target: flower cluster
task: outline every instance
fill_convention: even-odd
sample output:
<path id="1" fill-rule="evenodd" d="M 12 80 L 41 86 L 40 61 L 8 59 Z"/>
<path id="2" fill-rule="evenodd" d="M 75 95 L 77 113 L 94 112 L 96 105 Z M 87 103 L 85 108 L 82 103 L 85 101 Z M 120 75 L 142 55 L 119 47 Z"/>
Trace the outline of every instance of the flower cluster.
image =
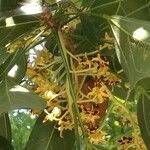
<path id="1" fill-rule="evenodd" d="M 60 87 L 58 83 L 54 81 L 56 80 L 51 78 L 53 77 L 53 74 L 58 71 L 57 70 L 53 70 L 54 66 L 48 65 L 55 61 L 55 57 L 53 57 L 51 53 L 46 50 L 42 50 L 44 51 L 39 52 L 35 60 L 34 64 L 29 64 L 27 67 L 27 71 L 26 73 L 28 78 L 32 81 L 31 84 L 31 89 L 40 96 L 44 98 L 47 102 L 47 106 L 45 110 L 44 110 L 46 115 L 44 120 L 42 121 L 44 122 L 49 120 L 52 121 L 57 121 L 58 123 L 58 129 L 60 132 L 61 137 L 62 135 L 62 131 L 65 130 L 70 129 L 70 131 L 73 127 L 73 123 L 72 119 L 68 110 L 68 106 L 66 98 L 67 98 L 65 88 Z M 39 114 L 41 112 L 38 110 L 32 110 L 33 113 Z"/>
<path id="2" fill-rule="evenodd" d="M 81 118 L 86 129 L 89 134 L 98 134 L 97 132 L 98 130 L 100 121 L 101 121 L 105 114 L 108 106 L 109 100 L 111 96 L 110 94 L 109 87 L 112 86 L 118 85 L 121 81 L 114 73 L 110 72 L 109 66 L 109 62 L 105 59 L 102 59 L 99 53 L 96 55 L 88 57 L 89 56 L 87 56 L 80 58 L 78 64 L 75 64 L 73 73 L 75 73 L 78 77 L 78 84 L 80 88 L 79 91 L 78 99 L 78 103 L 79 105 Z"/>
<path id="3" fill-rule="evenodd" d="M 143 142 L 142 137 L 141 139 L 140 133 L 138 133 L 138 137 L 135 138 L 137 138 L 137 142 L 133 137 L 129 137 L 123 136 L 122 138 L 118 140 L 118 145 L 120 146 L 118 146 L 120 150 L 127 150 L 139 148 L 138 149 L 146 150 L 147 149 L 144 143 Z"/>
<path id="4" fill-rule="evenodd" d="M 79 61 L 73 63 L 73 68 L 71 71 L 74 75 L 77 80 L 74 81 L 78 88 L 77 95 L 77 103 L 79 110 L 81 119 L 88 135 L 90 143 L 98 143 L 104 141 L 105 134 L 101 131 L 98 130 L 100 121 L 101 121 L 105 114 L 107 109 L 110 97 L 109 86 L 118 85 L 121 81 L 114 74 L 110 72 L 109 67 L 109 62 L 101 58 L 100 54 L 95 55 L 90 57 L 86 56 L 77 58 Z M 66 90 L 65 81 L 64 84 L 60 84 L 54 80 L 52 80 L 53 73 L 58 72 L 52 69 L 57 67 L 49 67 L 51 63 L 55 61 L 55 57 L 53 57 L 51 53 L 45 50 L 38 54 L 34 65 L 28 65 L 27 72 L 27 76 L 32 79 L 32 89 L 38 94 L 47 100 L 47 107 L 45 111 L 46 116 L 45 117 L 44 122 L 48 120 L 53 121 L 58 121 L 58 130 L 60 131 L 60 135 L 62 136 L 62 132 L 67 129 L 72 130 L 74 127 L 74 123 L 72 115 L 71 109 L 69 109 L 68 96 Z"/>

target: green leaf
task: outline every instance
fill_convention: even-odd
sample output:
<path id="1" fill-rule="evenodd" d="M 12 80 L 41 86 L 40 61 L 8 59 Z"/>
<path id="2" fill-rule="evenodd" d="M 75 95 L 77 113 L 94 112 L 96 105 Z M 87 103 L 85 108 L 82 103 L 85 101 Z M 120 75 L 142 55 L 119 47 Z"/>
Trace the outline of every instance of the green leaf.
<path id="1" fill-rule="evenodd" d="M 3 150 L 14 150 L 14 149 L 10 141 L 9 141 L 5 138 L 1 136 L 0 137 L 0 149 Z"/>
<path id="2" fill-rule="evenodd" d="M 35 16 L 31 15 L 25 15 L 15 14 L 17 15 L 13 17 L 13 15 L 8 17 L 11 21 L 6 24 L 6 17 L 4 17 L 4 18 L 0 20 L 0 45 L 3 46 L 7 45 L 10 41 L 11 41 L 11 42 L 20 37 L 24 35 L 30 35 L 28 34 L 36 28 L 39 24 L 40 20 L 38 19 L 38 15 Z M 10 18 L 11 17 L 13 18 Z"/>
<path id="3" fill-rule="evenodd" d="M 17 1 L 19 0 L 12 0 L 14 1 L 10 0 L 1 0 L 0 3 L 0 11 L 6 11 L 14 9 L 17 7 Z"/>
<path id="4" fill-rule="evenodd" d="M 150 81 L 150 78 L 145 78 L 141 80 L 140 80 L 137 85 L 138 87 L 139 85 L 142 86 L 145 90 L 149 90 L 150 88 L 150 83 L 149 85 Z"/>
<path id="5" fill-rule="evenodd" d="M 82 15 L 80 16 L 81 22 L 82 23 L 77 24 L 76 30 L 75 31 L 73 35 L 72 36 L 74 40 L 76 48 L 76 53 L 80 53 L 83 52 L 81 53 L 92 51 L 99 45 L 102 35 L 101 28 L 100 26 L 104 23 L 102 19 L 101 20 L 98 18 L 93 17 L 86 15 Z"/>
<path id="6" fill-rule="evenodd" d="M 83 0 L 82 6 L 83 5 L 84 7 L 88 7 L 91 12 L 92 10 L 92 13 L 97 13 L 111 15 L 116 15 L 116 14 L 124 16 L 131 16 L 136 18 L 139 19 L 149 20 L 149 14 L 150 16 L 149 8 L 148 8 L 150 4 L 148 1 L 138 0 L 106 0 L 108 1 L 103 0 L 97 1 L 99 0 L 92 1 L 94 0 Z"/>
<path id="7" fill-rule="evenodd" d="M 45 46 L 53 55 L 59 55 L 59 53 L 57 41 L 55 36 L 53 32 L 47 37 L 46 41 Z"/>
<path id="8" fill-rule="evenodd" d="M 27 56 L 23 55 L 17 60 L 16 59 L 16 63 L 13 67 L 8 73 L 8 76 L 13 78 L 11 79 L 15 81 L 13 82 L 20 83 L 25 75 L 27 66 L 27 62 L 26 57 Z"/>
<path id="9" fill-rule="evenodd" d="M 135 0 L 127 0 L 123 2 L 122 2 L 120 7 L 122 10 L 122 12 L 118 14 L 121 15 L 133 17 L 137 19 L 148 20 L 150 20 L 149 18 L 150 16 L 149 7 L 150 3 L 148 1 L 138 0 L 139 1 Z"/>
<path id="10" fill-rule="evenodd" d="M 119 2 L 124 1 L 122 0 L 106 0 L 108 1 L 102 0 L 87 0 L 89 1 L 85 0 L 82 0 L 82 6 L 85 7 L 90 8 L 88 9 L 94 13 L 107 14 L 113 15 L 117 13 L 116 12 Z"/>
<path id="11" fill-rule="evenodd" d="M 12 78 L 15 82 L 20 83 L 20 82 L 25 75 L 27 64 L 26 56 L 23 53 L 22 55 L 23 50 L 16 51 L 16 53 L 11 54 L 7 53 L 5 48 L 1 48 L 0 51 L 0 70 L 1 70 L 0 74 L 1 78 L 4 77 L 8 72 L 8 76 Z"/>
<path id="12" fill-rule="evenodd" d="M 23 52 L 23 51 L 19 49 L 15 51 L 15 52 L 10 54 L 3 64 L 0 65 L 0 79 L 3 79 L 12 68 L 16 63 L 18 59 L 19 59 Z"/>
<path id="13" fill-rule="evenodd" d="M 9 141 L 11 142 L 11 138 L 12 140 L 11 135 L 11 127 L 9 117 L 7 113 L 4 113 L 0 115 L 0 136 L 1 136 L 5 138 Z"/>
<path id="14" fill-rule="evenodd" d="M 81 15 L 80 18 L 81 18 L 81 22 L 83 31 L 83 33 L 87 39 L 87 40 L 91 45 L 92 47 L 93 45 L 93 48 L 98 45 L 98 40 L 100 37 L 100 36 L 97 29 L 99 25 L 98 22 L 91 17 L 85 15 Z M 96 27 L 96 23 L 98 24 Z"/>
<path id="15" fill-rule="evenodd" d="M 144 92 L 143 92 L 140 97 L 138 101 L 137 108 L 137 112 L 138 122 L 141 132 L 141 134 L 146 146 L 147 146 L 148 150 L 150 147 L 150 95 L 148 93 Z"/>
<path id="16" fill-rule="evenodd" d="M 4 62 L 7 58 L 8 57 L 8 53 L 6 53 L 6 48 L 0 47 L 0 65 L 4 63 Z"/>
<path id="17" fill-rule="evenodd" d="M 72 150 L 74 143 L 74 135 L 72 131 L 64 131 L 63 138 L 60 137 L 60 134 L 56 128 L 56 123 L 47 121 L 48 122 L 43 123 L 43 120 L 45 116 L 43 112 L 37 120 L 29 138 L 29 140 L 25 149 L 26 150 L 60 150 Z"/>
<path id="18" fill-rule="evenodd" d="M 115 39 L 116 52 L 119 60 L 130 82 L 132 88 L 136 85 L 138 81 L 144 78 L 150 77 L 150 70 L 149 66 L 150 62 L 150 35 L 150 22 L 126 17 L 116 16 L 114 16 L 110 18 L 105 17 L 111 22 L 111 25 L 112 29 Z"/>
<path id="19" fill-rule="evenodd" d="M 20 86 L 15 84 L 13 81 L 7 80 L 5 79 L 0 82 L 0 94 L 1 92 L 0 99 L 0 113 L 7 112 L 11 110 L 22 108 L 31 108 L 44 109 L 45 105 L 46 105 L 46 101 L 35 94 L 24 88 Z"/>

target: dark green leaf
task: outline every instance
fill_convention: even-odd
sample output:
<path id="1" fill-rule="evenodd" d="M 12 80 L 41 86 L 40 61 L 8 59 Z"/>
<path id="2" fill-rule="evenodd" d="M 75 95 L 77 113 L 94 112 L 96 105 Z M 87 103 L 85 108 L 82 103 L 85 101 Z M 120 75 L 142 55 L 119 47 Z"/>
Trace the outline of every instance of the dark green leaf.
<path id="1" fill-rule="evenodd" d="M 4 63 L 4 62 L 7 58 L 8 57 L 8 53 L 6 53 L 6 48 L 0 47 L 0 65 Z"/>
<path id="2" fill-rule="evenodd" d="M 97 1 L 99 0 L 83 0 L 82 6 L 90 8 L 89 11 L 90 9 L 93 13 L 97 13 L 111 15 L 116 15 L 116 14 L 124 16 L 128 15 L 136 18 L 139 19 L 149 20 L 150 10 L 149 12 L 149 7 L 150 3 L 148 1 L 138 0 L 106 0 L 108 1 L 103 0 Z"/>
<path id="3" fill-rule="evenodd" d="M 137 107 L 137 111 L 138 121 L 141 132 L 142 137 L 148 149 L 150 148 L 150 95 L 144 92 L 143 92 L 140 97 L 138 101 Z"/>
<path id="4" fill-rule="evenodd" d="M 1 92 L 0 99 L 0 113 L 7 112 L 11 110 L 13 110 L 19 108 L 38 108 L 43 109 L 45 107 L 46 103 L 43 99 L 39 97 L 35 94 L 24 88 L 18 85 L 17 85 L 13 82 L 5 79 L 0 82 L 0 94 Z"/>
<path id="5" fill-rule="evenodd" d="M 22 15 L 18 14 L 18 16 L 10 16 L 8 17 L 12 17 L 10 23 L 6 24 L 5 16 L 4 19 L 0 20 L 0 45 L 3 46 L 7 45 L 10 41 L 13 41 L 23 35 L 26 35 L 35 29 L 33 28 L 36 27 L 38 25 L 39 21 L 38 16 Z"/>
<path id="6" fill-rule="evenodd" d="M 65 131 L 63 135 L 63 138 L 60 137 L 60 133 L 58 131 L 55 126 L 57 124 L 53 122 L 48 122 L 43 123 L 43 120 L 45 116 L 44 114 L 41 114 L 39 118 L 37 120 L 33 129 L 26 147 L 25 150 L 59 150 L 72 150 L 74 143 L 74 135 L 72 131 Z"/>
<path id="7" fill-rule="evenodd" d="M 8 72 L 8 76 L 12 77 L 12 78 L 16 83 L 20 83 L 23 78 L 24 77 L 26 72 L 27 64 L 26 56 L 24 55 L 22 55 L 16 62 L 16 63 L 12 69 Z"/>
<path id="8" fill-rule="evenodd" d="M 150 20 L 149 6 L 150 4 L 148 1 L 138 0 L 139 1 L 135 0 L 127 0 L 123 2 L 122 2 L 120 7 L 122 11 L 120 11 L 122 12 L 118 14 L 121 15 L 125 15 L 123 16 L 130 15 L 128 16 L 133 17 L 137 19 L 148 20 Z"/>
<path id="9" fill-rule="evenodd" d="M 128 97 L 127 96 L 129 89 L 128 89 L 125 87 L 124 87 L 123 83 L 120 87 L 116 87 L 118 86 L 114 87 L 114 89 L 112 93 L 116 96 L 123 100 L 124 100 Z M 127 98 L 130 100 L 134 100 L 133 96 L 134 98 L 134 92 L 132 89 L 132 92 L 131 92 L 129 97 Z"/>
<path id="10" fill-rule="evenodd" d="M 97 45 L 98 45 L 98 40 L 100 37 L 99 33 L 97 32 L 98 30 L 97 31 L 98 25 L 96 28 L 96 23 L 98 23 L 94 20 L 92 19 L 94 18 L 85 15 L 81 15 L 83 16 L 80 16 L 82 25 L 83 33 L 84 35 L 87 39 L 93 48 Z"/>
<path id="11" fill-rule="evenodd" d="M 11 127 L 8 114 L 4 113 L 0 115 L 0 136 L 1 136 L 5 138 L 9 141 L 11 142 L 11 138 L 12 140 L 11 135 Z"/>
<path id="12" fill-rule="evenodd" d="M 90 0 L 86 1 L 88 0 L 83 0 L 82 5 L 84 7 L 90 8 L 88 9 L 94 13 L 98 13 L 105 14 L 114 15 L 116 13 L 119 2 L 124 1 L 122 0 L 106 0 L 108 1 L 102 0 Z"/>
<path id="13" fill-rule="evenodd" d="M 15 52 L 10 54 L 7 58 L 4 63 L 0 65 L 0 79 L 4 78 L 7 74 L 12 68 L 16 63 L 18 59 L 19 59 L 23 52 L 22 50 L 16 50 Z"/>
<path id="14" fill-rule="evenodd" d="M 54 55 L 58 55 L 59 54 L 58 50 L 58 46 L 56 38 L 54 34 L 52 33 L 47 37 L 46 41 L 47 40 L 45 45 L 48 50 Z"/>
<path id="15" fill-rule="evenodd" d="M 10 141 L 9 141 L 5 138 L 1 136 L 0 137 L 0 149 L 3 150 L 14 150 L 14 149 Z"/>
<path id="16" fill-rule="evenodd" d="M 131 84 L 131 87 L 134 87 L 139 80 L 144 79 L 142 78 L 150 77 L 150 70 L 149 66 L 150 62 L 150 43 L 149 45 L 150 39 L 150 22 L 141 20 L 124 17 L 118 16 L 114 16 L 109 20 L 112 22 L 111 26 L 114 34 L 115 40 L 116 52 L 119 60 Z"/>
<path id="17" fill-rule="evenodd" d="M 137 85 L 138 87 L 139 85 L 142 86 L 145 90 L 149 90 L 150 88 L 150 83 L 149 85 L 150 81 L 150 78 L 145 78 L 141 80 L 140 80 Z"/>
<path id="18" fill-rule="evenodd" d="M 0 11 L 6 11 L 14 9 L 17 7 L 17 1 L 19 0 L 1 0 L 0 3 Z"/>
<path id="19" fill-rule="evenodd" d="M 8 71 L 8 76 L 12 77 L 12 78 L 14 81 L 19 83 L 22 79 L 24 77 L 26 70 L 27 61 L 26 58 L 24 54 L 22 56 L 22 50 L 18 52 L 16 53 L 18 54 L 11 54 L 7 53 L 5 48 L 1 48 L 0 51 L 0 70 L 1 70 L 0 74 L 1 78 L 2 76 L 7 74 Z M 13 60 L 14 58 L 14 62 Z"/>
<path id="20" fill-rule="evenodd" d="M 75 43 L 76 49 L 76 53 L 78 53 L 82 51 L 82 52 L 86 52 L 93 51 L 96 47 L 97 46 L 99 45 L 102 35 L 101 29 L 100 25 L 104 23 L 105 22 L 101 22 L 104 21 L 99 19 L 100 18 L 96 18 L 86 15 L 81 15 L 80 17 L 81 21 L 82 22 L 78 24 L 74 33 L 75 34 L 71 36 L 73 37 Z"/>

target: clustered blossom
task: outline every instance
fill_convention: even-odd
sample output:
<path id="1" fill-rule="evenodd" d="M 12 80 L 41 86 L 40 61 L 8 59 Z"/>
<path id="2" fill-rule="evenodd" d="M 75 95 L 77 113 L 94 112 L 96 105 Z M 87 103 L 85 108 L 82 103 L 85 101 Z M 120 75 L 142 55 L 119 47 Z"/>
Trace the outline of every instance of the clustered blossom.
<path id="1" fill-rule="evenodd" d="M 119 78 L 109 71 L 109 62 L 101 58 L 99 53 L 93 56 L 88 57 L 88 56 L 78 58 L 78 62 L 74 64 L 74 70 L 72 72 L 79 80 L 74 83 L 81 88 L 78 93 L 77 102 L 80 114 L 81 119 L 89 137 L 89 141 L 92 143 L 98 143 L 104 141 L 105 135 L 103 132 L 98 130 L 99 124 L 102 118 L 105 114 L 107 109 L 110 97 L 109 86 L 113 86 L 117 85 L 121 82 Z M 56 82 L 50 78 L 54 72 L 52 67 L 44 67 L 49 65 L 54 59 L 51 53 L 47 51 L 42 51 L 37 57 L 34 65 L 28 65 L 27 72 L 27 76 L 32 79 L 32 89 L 38 94 L 47 100 L 47 107 L 45 111 L 46 116 L 43 122 L 48 121 L 56 121 L 58 122 L 57 126 L 61 136 L 62 136 L 64 130 L 72 130 L 74 127 L 74 123 L 71 110 L 68 103 L 68 96 L 66 90 L 65 81 L 63 87 L 63 88 Z M 82 84 L 78 85 L 80 81 L 83 81 Z M 82 78 L 85 77 L 85 80 Z M 35 112 L 35 110 L 32 111 Z M 86 76 L 87 73 L 87 78 Z"/>
<path id="2" fill-rule="evenodd" d="M 89 57 L 87 56 L 80 58 L 79 62 L 74 66 L 75 70 L 72 72 L 74 73 L 78 76 L 79 80 L 79 86 L 81 82 L 82 84 L 80 92 L 79 90 L 78 100 L 80 111 L 81 118 L 85 127 L 86 128 L 89 135 L 94 134 L 92 135 L 96 135 L 101 132 L 97 132 L 99 127 L 100 122 L 104 116 L 107 110 L 108 104 L 110 100 L 111 95 L 110 94 L 109 88 L 113 86 L 117 86 L 121 81 L 114 73 L 110 72 L 109 66 L 109 62 L 105 59 L 101 59 L 100 53 L 97 54 Z M 83 79 L 86 75 L 87 76 L 84 81 L 83 80 Z M 101 139 L 99 139 L 99 142 L 101 142 Z"/>
<path id="3" fill-rule="evenodd" d="M 125 150 L 136 149 L 138 144 L 138 148 L 142 150 L 146 150 L 147 149 L 144 143 L 143 142 L 143 141 L 140 135 L 140 131 L 138 134 L 138 138 L 136 135 L 136 141 L 133 135 L 131 138 L 130 136 L 128 137 L 124 136 L 119 139 L 118 141 L 118 145 L 120 150 Z"/>
<path id="4" fill-rule="evenodd" d="M 44 50 L 40 52 L 35 60 L 35 64 L 33 65 L 29 64 L 27 67 L 27 73 L 26 73 L 29 79 L 32 79 L 31 89 L 36 93 L 44 98 L 47 102 L 47 108 L 45 109 L 45 113 L 46 115 L 44 120 L 42 121 L 44 122 L 49 120 L 52 121 L 57 121 L 58 123 L 58 130 L 60 130 L 60 134 L 62 135 L 62 131 L 65 130 L 70 129 L 70 131 L 73 127 L 73 122 L 71 117 L 69 113 L 68 112 L 68 105 L 66 99 L 66 94 L 65 89 L 63 92 L 62 89 L 55 81 L 51 80 L 50 75 L 52 78 L 53 74 L 52 75 L 53 71 L 51 67 L 44 67 L 47 66 L 55 59 L 52 58 L 52 54 L 46 50 Z M 37 110 L 32 110 L 33 113 L 41 113 Z"/>

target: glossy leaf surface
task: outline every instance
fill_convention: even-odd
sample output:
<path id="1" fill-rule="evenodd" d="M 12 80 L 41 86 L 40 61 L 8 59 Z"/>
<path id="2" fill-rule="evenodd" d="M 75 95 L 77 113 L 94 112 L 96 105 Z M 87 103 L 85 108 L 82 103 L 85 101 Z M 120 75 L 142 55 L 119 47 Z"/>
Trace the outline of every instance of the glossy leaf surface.
<path id="1" fill-rule="evenodd" d="M 134 87 L 138 81 L 144 78 L 149 77 L 150 77 L 150 70 L 149 66 L 150 62 L 150 43 L 149 45 L 150 39 L 150 22 L 141 20 L 124 17 L 118 16 L 113 16 L 111 20 L 111 24 L 112 30 L 113 31 L 116 43 L 115 42 L 117 56 L 126 74 L 127 75 L 132 87 Z M 141 33 L 143 34 L 138 34 Z"/>
<path id="2" fill-rule="evenodd" d="M 48 122 L 43 123 L 43 120 L 45 115 L 43 113 L 37 120 L 29 138 L 29 140 L 25 149 L 26 150 L 60 150 L 71 150 L 73 148 L 74 144 L 74 135 L 73 131 L 65 131 L 63 135 L 63 138 L 60 137 L 60 134 L 56 128 L 56 123 L 47 121 Z"/>
<path id="3" fill-rule="evenodd" d="M 0 115 L 0 136 L 4 137 L 5 138 L 9 141 L 11 142 L 11 127 L 8 114 L 4 113 Z"/>
<path id="4" fill-rule="evenodd" d="M 20 86 L 15 84 L 13 81 L 7 80 L 5 79 L 0 82 L 0 94 L 1 92 L 0 99 L 0 113 L 7 112 L 11 110 L 22 108 L 36 108 L 43 109 L 45 107 L 46 103 L 43 99 L 39 97 L 35 94 L 24 88 Z"/>
<path id="5" fill-rule="evenodd" d="M 150 148 L 150 141 L 149 143 L 150 139 L 150 95 L 147 93 L 142 93 L 138 101 L 137 111 L 138 121 L 141 132 L 142 137 L 148 149 Z"/>

